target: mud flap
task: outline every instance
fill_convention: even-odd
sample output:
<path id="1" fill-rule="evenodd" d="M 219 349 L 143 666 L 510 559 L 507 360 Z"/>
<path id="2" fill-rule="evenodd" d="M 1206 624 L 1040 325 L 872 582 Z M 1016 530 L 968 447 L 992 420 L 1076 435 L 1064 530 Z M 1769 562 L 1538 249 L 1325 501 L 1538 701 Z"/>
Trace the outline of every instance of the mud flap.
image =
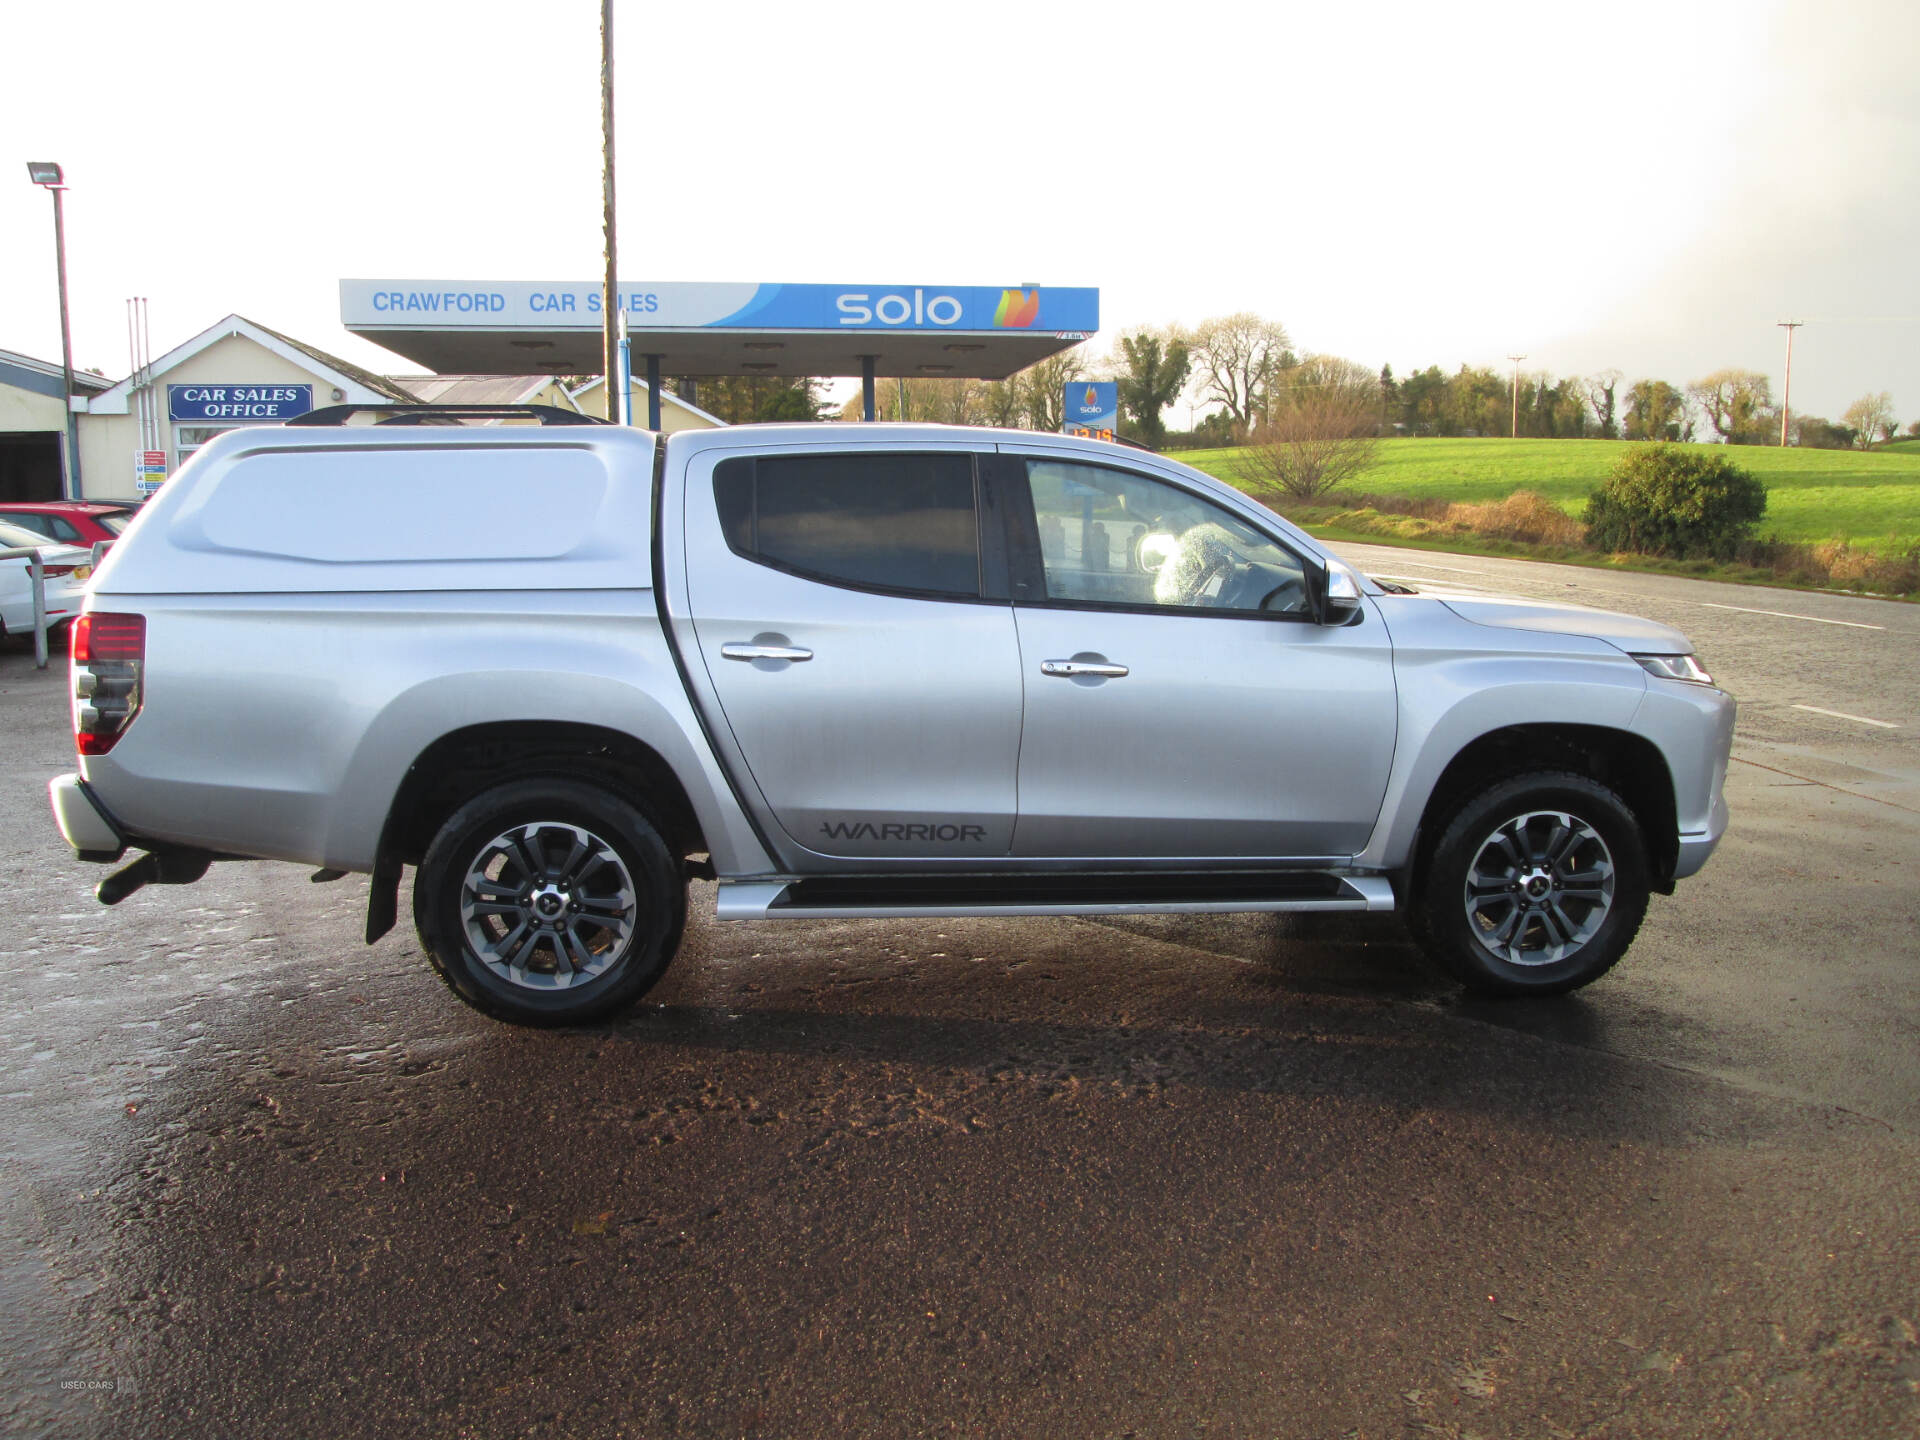
<path id="1" fill-rule="evenodd" d="M 383 855 L 377 860 L 370 878 L 364 943 L 373 944 L 394 928 L 397 920 L 398 890 L 403 868 L 399 862 Z"/>

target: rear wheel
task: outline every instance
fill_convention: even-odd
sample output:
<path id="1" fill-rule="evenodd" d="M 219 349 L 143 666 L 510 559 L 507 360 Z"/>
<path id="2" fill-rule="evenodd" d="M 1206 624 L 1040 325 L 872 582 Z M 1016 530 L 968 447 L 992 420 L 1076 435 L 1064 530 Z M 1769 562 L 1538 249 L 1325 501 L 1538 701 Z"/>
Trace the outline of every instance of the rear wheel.
<path id="1" fill-rule="evenodd" d="M 677 949 L 685 918 L 685 885 L 659 832 L 639 810 L 622 799 L 574 781 L 538 779 L 511 783 L 481 794 L 450 817 L 435 837 L 416 875 L 413 910 L 420 939 L 437 971 L 458 996 L 496 1018 L 529 1025 L 562 1025 L 602 1019 L 633 1004 L 661 977 Z"/>
<path id="2" fill-rule="evenodd" d="M 1428 859 L 1412 929 L 1431 959 L 1473 992 L 1494 995 L 1562 994 L 1596 980 L 1617 962 L 1641 926 L 1650 892 L 1645 846 L 1638 820 L 1619 795 L 1589 778 L 1574 773 L 1538 772 L 1500 782 L 1465 802 L 1446 824 Z"/>

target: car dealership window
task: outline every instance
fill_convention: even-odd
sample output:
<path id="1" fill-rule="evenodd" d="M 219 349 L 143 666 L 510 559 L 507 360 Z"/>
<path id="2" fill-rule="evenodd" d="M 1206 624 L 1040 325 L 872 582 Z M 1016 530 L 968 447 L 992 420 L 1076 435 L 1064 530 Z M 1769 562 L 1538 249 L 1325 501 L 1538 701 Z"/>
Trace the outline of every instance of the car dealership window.
<path id="1" fill-rule="evenodd" d="M 1027 467 L 1048 600 L 1304 615 L 1307 603 L 1301 562 L 1292 553 L 1223 508 L 1168 483 L 1138 473 L 1099 466 L 1032 460 Z"/>
<path id="2" fill-rule="evenodd" d="M 816 457 L 774 457 L 723 462 L 715 471 L 715 498 L 730 546 L 744 556 L 810 577 L 866 588 L 972 597 L 980 595 L 980 555 L 972 457 L 945 453 Z"/>
<path id="3" fill-rule="evenodd" d="M 175 469 L 185 465 L 192 455 L 229 427 L 176 425 L 174 432 L 176 455 Z"/>

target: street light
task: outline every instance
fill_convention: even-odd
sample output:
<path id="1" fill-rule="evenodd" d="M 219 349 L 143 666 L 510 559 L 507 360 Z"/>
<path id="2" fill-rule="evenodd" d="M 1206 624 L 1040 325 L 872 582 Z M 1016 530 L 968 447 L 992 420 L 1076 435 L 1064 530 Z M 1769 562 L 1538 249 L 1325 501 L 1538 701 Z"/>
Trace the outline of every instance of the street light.
<path id="1" fill-rule="evenodd" d="M 61 167 L 54 162 L 27 162 L 31 182 L 49 189 L 53 199 L 64 380 L 63 399 L 63 443 L 64 447 L 63 492 L 67 499 L 80 499 L 79 468 L 77 450 L 74 444 L 74 427 L 72 405 L 74 390 L 64 244 L 64 228 L 62 198 L 66 188 Z"/>

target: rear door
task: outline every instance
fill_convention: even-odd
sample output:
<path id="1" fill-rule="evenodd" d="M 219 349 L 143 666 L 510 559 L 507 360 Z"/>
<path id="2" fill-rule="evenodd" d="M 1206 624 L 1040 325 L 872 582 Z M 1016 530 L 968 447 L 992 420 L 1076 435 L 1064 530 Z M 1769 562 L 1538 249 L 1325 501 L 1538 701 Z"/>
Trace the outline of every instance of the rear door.
<path id="1" fill-rule="evenodd" d="M 1126 467 L 1008 456 L 1002 476 L 1011 528 L 1010 573 L 1026 689 L 1014 854 L 1027 857 L 1311 858 L 1348 856 L 1364 848 L 1383 800 L 1398 725 L 1392 649 L 1385 627 L 1370 608 L 1352 625 L 1320 626 L 1308 614 L 1302 558 L 1208 496 Z"/>
<path id="2" fill-rule="evenodd" d="M 894 451 L 808 452 L 696 461 L 686 494 L 689 600 L 700 656 L 739 759 L 776 825 L 794 845 L 819 856 L 914 860 L 1003 857 L 1011 849 L 1022 702 L 1017 640 L 1006 590 L 1003 522 L 979 454 L 950 448 Z"/>

